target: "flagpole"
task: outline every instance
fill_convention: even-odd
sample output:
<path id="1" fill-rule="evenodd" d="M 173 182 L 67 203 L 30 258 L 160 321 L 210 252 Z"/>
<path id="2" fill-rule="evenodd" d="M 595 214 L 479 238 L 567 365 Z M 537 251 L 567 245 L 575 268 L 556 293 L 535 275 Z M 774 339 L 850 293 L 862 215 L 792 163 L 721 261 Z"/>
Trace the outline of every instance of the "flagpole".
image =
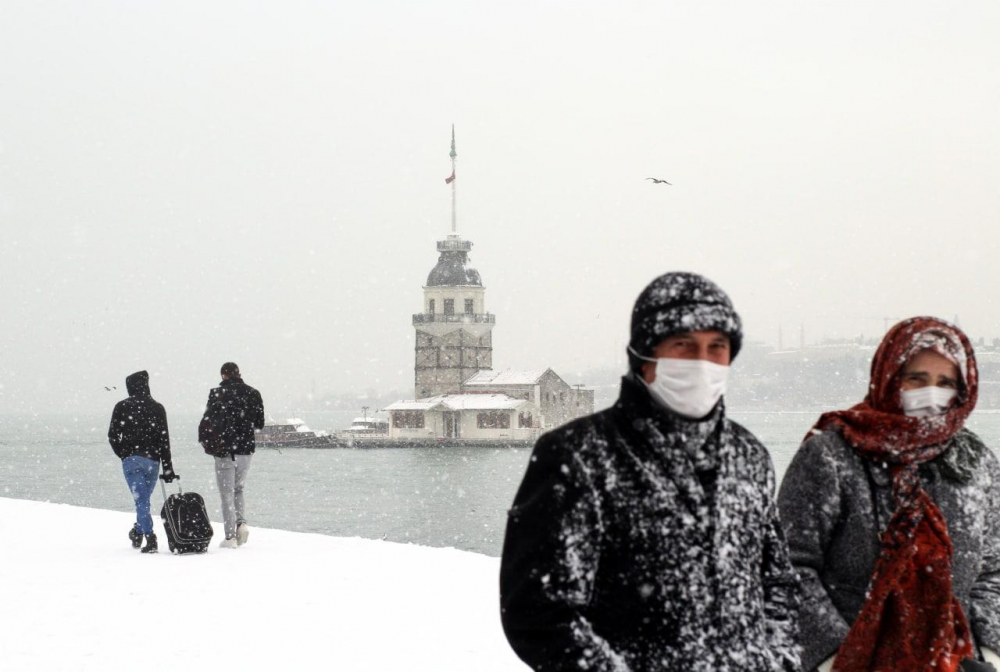
<path id="1" fill-rule="evenodd" d="M 451 183 L 452 191 L 452 235 L 457 235 L 457 218 L 456 195 L 456 184 L 457 180 L 453 179 Z M 450 155 L 453 169 L 452 176 L 456 176 L 456 161 L 457 155 L 455 143 L 455 134 L 454 123 L 452 126 L 452 138 Z"/>

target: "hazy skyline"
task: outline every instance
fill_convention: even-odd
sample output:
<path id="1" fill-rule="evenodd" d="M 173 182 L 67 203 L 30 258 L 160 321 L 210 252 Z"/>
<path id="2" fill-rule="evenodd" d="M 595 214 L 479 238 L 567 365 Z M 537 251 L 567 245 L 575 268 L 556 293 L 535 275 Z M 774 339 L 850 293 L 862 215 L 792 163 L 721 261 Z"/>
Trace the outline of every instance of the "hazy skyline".
<path id="1" fill-rule="evenodd" d="M 0 335 L 0 405 L 3 411 L 99 411 L 117 400 L 103 390 L 141 367 L 153 373 L 153 393 L 172 410 L 198 413 L 223 361 L 235 359 L 275 413 L 315 385 L 318 392 L 409 389 L 413 379 L 413 313 L 421 311 L 422 288 L 450 225 L 450 128 L 457 127 L 459 233 L 473 242 L 472 263 L 483 275 L 487 310 L 495 314 L 494 367 L 553 368 L 562 375 L 622 364 L 632 301 L 650 279 L 667 270 L 693 270 L 711 277 L 730 293 L 753 340 L 796 342 L 801 323 L 808 339 L 881 334 L 884 317 L 957 316 L 972 338 L 1000 336 L 1000 308 L 996 305 L 1000 163 L 1000 7 L 994 3 L 863 2 L 535 3 L 248 3 L 0 2 L 0 287 L 5 328 Z M 648 176 L 668 179 L 674 186 L 652 185 Z"/>

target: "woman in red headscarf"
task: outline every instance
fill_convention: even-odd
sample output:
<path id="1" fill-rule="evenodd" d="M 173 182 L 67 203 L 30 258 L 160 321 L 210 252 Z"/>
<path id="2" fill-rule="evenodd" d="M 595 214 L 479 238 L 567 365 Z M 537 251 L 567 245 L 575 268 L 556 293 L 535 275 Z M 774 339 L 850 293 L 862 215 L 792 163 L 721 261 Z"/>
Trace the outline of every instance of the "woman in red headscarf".
<path id="1" fill-rule="evenodd" d="M 977 400 L 978 376 L 974 351 L 967 337 L 955 326 L 934 318 L 918 317 L 898 323 L 886 334 L 872 361 L 870 390 L 864 401 L 849 409 L 823 414 L 797 453 L 783 479 L 778 502 L 792 560 L 804 584 L 800 619 L 803 668 L 847 672 L 948 672 L 990 669 L 1000 647 L 1000 462 L 964 424 Z"/>

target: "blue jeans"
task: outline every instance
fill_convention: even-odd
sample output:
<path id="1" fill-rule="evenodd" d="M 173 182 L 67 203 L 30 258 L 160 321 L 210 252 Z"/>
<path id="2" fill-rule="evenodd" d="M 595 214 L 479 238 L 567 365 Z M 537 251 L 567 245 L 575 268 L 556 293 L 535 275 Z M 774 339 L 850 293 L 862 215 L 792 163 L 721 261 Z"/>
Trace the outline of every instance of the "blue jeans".
<path id="1" fill-rule="evenodd" d="M 137 517 L 136 525 L 142 534 L 146 535 L 153 534 L 153 523 L 150 511 L 150 498 L 157 480 L 160 462 L 136 455 L 125 458 L 122 462 L 125 478 L 134 499 Z"/>

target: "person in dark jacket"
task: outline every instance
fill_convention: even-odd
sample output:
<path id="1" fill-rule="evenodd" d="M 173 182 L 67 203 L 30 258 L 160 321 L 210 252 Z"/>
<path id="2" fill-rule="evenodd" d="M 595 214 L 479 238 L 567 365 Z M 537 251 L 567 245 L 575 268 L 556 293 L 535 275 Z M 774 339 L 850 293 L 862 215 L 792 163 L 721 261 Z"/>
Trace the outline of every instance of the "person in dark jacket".
<path id="1" fill-rule="evenodd" d="M 804 596 L 800 619 L 805 670 L 917 672 L 992 669 L 1000 663 L 995 653 L 1000 649 L 1000 464 L 994 454 L 964 425 L 977 400 L 978 375 L 974 350 L 959 328 L 936 318 L 918 317 L 898 323 L 886 334 L 872 361 L 870 389 L 864 401 L 848 410 L 823 414 L 796 454 L 781 483 L 779 505 L 794 565 L 803 580 Z"/>
<path id="2" fill-rule="evenodd" d="M 260 393 L 243 381 L 238 367 L 235 363 L 227 362 L 221 368 L 222 383 L 210 391 L 205 417 L 211 419 L 220 435 L 224 454 L 214 456 L 217 482 L 222 502 L 225 532 L 225 538 L 219 545 L 224 548 L 237 548 L 248 541 L 249 531 L 245 516 L 244 488 L 255 447 L 255 429 L 262 429 L 265 421 L 263 402 Z"/>
<path id="3" fill-rule="evenodd" d="M 629 350 L 630 372 L 623 378 L 619 400 L 612 408 L 571 422 L 539 438 L 509 514 L 501 562 L 500 591 L 502 624 L 511 647 L 532 669 L 540 672 L 578 670 L 606 672 L 766 672 L 799 670 L 799 656 L 796 645 L 797 579 L 789 561 L 773 497 L 774 473 L 768 452 L 750 432 L 726 417 L 723 399 L 729 364 L 742 345 L 741 322 L 726 294 L 708 279 L 690 273 L 669 273 L 654 280 L 640 295 L 633 310 Z"/>
<path id="4" fill-rule="evenodd" d="M 157 541 L 150 512 L 150 498 L 162 463 L 164 473 L 159 477 L 168 483 L 177 478 L 172 465 L 167 418 L 164 407 L 152 398 L 149 387 L 149 377 L 147 371 L 139 371 L 125 378 L 129 397 L 117 403 L 113 411 L 108 433 L 109 442 L 116 455 L 121 459 L 125 478 L 133 497 L 138 519 L 128 534 L 134 548 L 140 548 L 144 536 L 147 543 L 141 549 L 142 554 L 157 552 Z"/>

